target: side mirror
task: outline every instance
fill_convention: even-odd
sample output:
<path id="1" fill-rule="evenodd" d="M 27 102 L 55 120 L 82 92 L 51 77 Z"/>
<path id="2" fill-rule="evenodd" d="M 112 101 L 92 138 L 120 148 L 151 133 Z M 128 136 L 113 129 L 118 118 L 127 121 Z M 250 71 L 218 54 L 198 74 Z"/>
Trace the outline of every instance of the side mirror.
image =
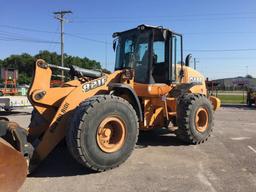
<path id="1" fill-rule="evenodd" d="M 188 54 L 186 57 L 185 62 L 185 66 L 189 66 L 192 58 L 192 54 Z"/>

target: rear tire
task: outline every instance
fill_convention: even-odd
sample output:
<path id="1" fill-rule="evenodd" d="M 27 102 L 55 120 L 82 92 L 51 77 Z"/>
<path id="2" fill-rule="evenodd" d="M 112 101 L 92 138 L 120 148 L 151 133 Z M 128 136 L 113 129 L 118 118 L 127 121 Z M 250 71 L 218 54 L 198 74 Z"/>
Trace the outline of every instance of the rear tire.
<path id="1" fill-rule="evenodd" d="M 82 165 L 96 171 L 105 171 L 116 167 L 123 163 L 130 155 L 134 148 L 138 137 L 138 119 L 135 111 L 131 105 L 125 100 L 119 97 L 107 95 L 98 95 L 100 96 L 95 96 L 82 103 L 75 109 L 71 123 L 66 135 L 66 140 L 68 148 L 72 156 Z M 108 136 L 109 140 L 105 142 L 104 138 Z"/>
<path id="2" fill-rule="evenodd" d="M 177 123 L 179 128 L 175 131 L 176 136 L 187 143 L 192 144 L 199 144 L 205 142 L 211 134 L 213 125 L 213 112 L 212 105 L 208 99 L 203 95 L 199 94 L 186 94 L 180 98 L 177 108 Z"/>

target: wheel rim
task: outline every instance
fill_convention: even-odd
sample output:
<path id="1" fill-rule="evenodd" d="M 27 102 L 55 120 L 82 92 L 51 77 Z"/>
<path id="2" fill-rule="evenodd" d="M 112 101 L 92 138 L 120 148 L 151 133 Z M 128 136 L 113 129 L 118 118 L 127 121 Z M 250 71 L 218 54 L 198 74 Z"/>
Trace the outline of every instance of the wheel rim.
<path id="1" fill-rule="evenodd" d="M 202 107 L 198 109 L 196 113 L 196 119 L 195 117 L 196 127 L 197 131 L 202 132 L 203 132 L 207 129 L 208 125 L 208 112 L 204 107 L 203 109 Z"/>
<path id="2" fill-rule="evenodd" d="M 126 135 L 126 126 L 124 122 L 118 117 L 114 116 L 110 117 L 108 117 L 103 120 L 100 124 L 97 130 L 97 143 L 101 150 L 107 153 L 112 153 L 118 151 L 124 144 L 125 139 Z"/>

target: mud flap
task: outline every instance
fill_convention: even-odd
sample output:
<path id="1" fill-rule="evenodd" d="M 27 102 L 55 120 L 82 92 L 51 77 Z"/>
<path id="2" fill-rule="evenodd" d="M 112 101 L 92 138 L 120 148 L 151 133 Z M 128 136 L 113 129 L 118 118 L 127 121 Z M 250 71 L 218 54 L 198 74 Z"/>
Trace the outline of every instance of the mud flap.
<path id="1" fill-rule="evenodd" d="M 27 169 L 28 169 L 26 160 L 20 152 L 15 149 L 7 142 L 4 139 L 0 138 L 0 187 L 0 191 L 9 192 L 16 192 L 21 187 L 24 182 L 27 175 Z"/>

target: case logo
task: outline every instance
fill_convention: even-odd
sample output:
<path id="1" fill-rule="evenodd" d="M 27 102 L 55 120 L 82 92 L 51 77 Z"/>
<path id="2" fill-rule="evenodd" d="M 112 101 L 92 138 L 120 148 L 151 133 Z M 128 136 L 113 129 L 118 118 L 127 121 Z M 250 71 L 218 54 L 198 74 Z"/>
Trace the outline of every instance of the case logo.
<path id="1" fill-rule="evenodd" d="M 202 83 L 203 82 L 203 78 L 201 77 L 192 77 L 192 75 L 189 79 L 190 82 L 195 83 Z"/>

